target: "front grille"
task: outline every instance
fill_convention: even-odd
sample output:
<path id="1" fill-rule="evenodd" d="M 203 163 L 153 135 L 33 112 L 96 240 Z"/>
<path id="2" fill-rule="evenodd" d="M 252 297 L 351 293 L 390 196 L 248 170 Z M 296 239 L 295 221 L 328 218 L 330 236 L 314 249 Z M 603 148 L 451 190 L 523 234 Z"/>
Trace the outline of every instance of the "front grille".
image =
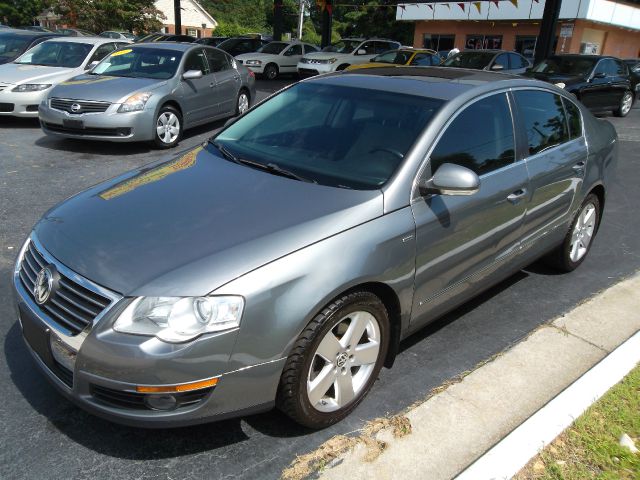
<path id="1" fill-rule="evenodd" d="M 301 63 L 308 64 L 327 64 L 329 63 L 328 60 L 321 59 L 305 58 L 304 57 L 301 59 Z"/>
<path id="2" fill-rule="evenodd" d="M 2 91 L 9 87 L 11 85 L 9 84 L 0 82 L 0 91 Z"/>
<path id="3" fill-rule="evenodd" d="M 58 287 L 51 296 L 40 308 L 54 320 L 73 335 L 80 333 L 83 329 L 92 324 L 95 318 L 111 303 L 110 299 L 94 291 L 88 289 L 59 272 L 60 277 Z M 22 260 L 19 274 L 21 282 L 31 298 L 35 300 L 33 292 L 37 275 L 48 263 L 32 242 L 30 242 Z"/>
<path id="4" fill-rule="evenodd" d="M 147 394 L 117 390 L 93 384 L 90 391 L 93 397 L 102 403 L 120 408 L 152 410 L 147 405 L 144 400 Z M 177 408 L 184 407 L 198 403 L 204 399 L 214 388 L 206 388 L 198 390 L 173 394 L 177 400 Z"/>
<path id="5" fill-rule="evenodd" d="M 111 104 L 109 102 L 91 101 L 66 99 L 52 98 L 50 101 L 50 108 L 63 111 L 73 114 L 96 113 L 101 113 L 106 111 Z M 72 106 L 77 106 L 76 109 L 72 109 Z"/>
<path id="6" fill-rule="evenodd" d="M 13 112 L 15 105 L 12 103 L 0 103 L 0 112 L 6 113 Z"/>
<path id="7" fill-rule="evenodd" d="M 312 69 L 303 68 L 299 68 L 297 72 L 301 75 L 317 75 L 319 74 L 318 70 Z"/>
<path id="8" fill-rule="evenodd" d="M 77 128 L 67 127 L 46 122 L 42 122 L 43 126 L 48 130 L 59 133 L 83 136 L 93 136 L 116 137 L 127 137 L 131 135 L 132 129 L 130 128 L 97 128 L 93 127 Z"/>

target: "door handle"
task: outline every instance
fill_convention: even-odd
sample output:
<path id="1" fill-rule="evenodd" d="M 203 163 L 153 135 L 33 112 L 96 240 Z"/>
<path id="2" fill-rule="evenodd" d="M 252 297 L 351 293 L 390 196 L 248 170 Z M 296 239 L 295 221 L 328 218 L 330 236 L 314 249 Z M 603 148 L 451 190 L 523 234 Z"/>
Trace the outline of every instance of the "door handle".
<path id="1" fill-rule="evenodd" d="M 526 194 L 527 190 L 523 188 L 522 188 L 515 191 L 509 195 L 507 196 L 507 200 L 513 204 L 517 204 Z"/>
<path id="2" fill-rule="evenodd" d="M 581 161 L 577 163 L 571 168 L 575 171 L 579 173 L 581 173 L 584 171 L 585 167 L 585 162 L 583 161 Z"/>

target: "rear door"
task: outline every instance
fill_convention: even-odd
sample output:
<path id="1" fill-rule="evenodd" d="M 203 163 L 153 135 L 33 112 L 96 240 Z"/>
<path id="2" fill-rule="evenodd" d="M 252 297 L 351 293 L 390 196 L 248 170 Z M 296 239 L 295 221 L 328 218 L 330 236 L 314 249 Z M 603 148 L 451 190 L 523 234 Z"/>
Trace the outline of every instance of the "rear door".
<path id="1" fill-rule="evenodd" d="M 184 118 L 186 125 L 199 122 L 214 115 L 217 105 L 215 92 L 216 80 L 212 72 L 210 72 L 203 48 L 198 47 L 188 51 L 184 63 L 182 73 L 192 70 L 200 70 L 203 75 L 201 78 L 186 80 L 182 79 L 181 84 L 183 92 L 183 104 L 185 105 Z"/>
<path id="2" fill-rule="evenodd" d="M 211 112 L 211 117 L 215 116 L 230 115 L 235 113 L 236 102 L 241 83 L 240 74 L 232 65 L 230 57 L 221 51 L 213 48 L 205 48 L 206 56 L 210 67 L 213 73 L 215 84 L 215 89 L 212 93 L 215 98 L 213 102 L 215 105 Z"/>
<path id="3" fill-rule="evenodd" d="M 477 193 L 467 196 L 445 195 L 430 195 L 414 198 L 411 205 L 416 225 L 416 267 L 415 290 L 412 320 L 420 324 L 447 309 L 451 302 L 465 298 L 480 288 L 484 280 L 502 266 L 517 252 L 529 191 L 527 168 L 524 161 L 516 161 L 514 128 L 509 99 L 506 93 L 498 93 L 478 100 L 461 111 L 445 129 L 430 155 L 428 166 L 420 177 L 427 180 L 444 163 L 460 164 L 476 172 L 480 178 L 480 188 Z"/>
<path id="4" fill-rule="evenodd" d="M 526 163 L 530 178 L 531 194 L 530 205 L 526 214 L 523 235 L 523 246 L 527 245 L 556 228 L 568 222 L 572 212 L 572 205 L 581 186 L 587 159 L 587 148 L 585 139 L 582 133 L 582 121 L 578 107 L 570 101 L 550 91 L 525 89 L 513 91 L 520 127 L 522 143 L 526 145 Z"/>

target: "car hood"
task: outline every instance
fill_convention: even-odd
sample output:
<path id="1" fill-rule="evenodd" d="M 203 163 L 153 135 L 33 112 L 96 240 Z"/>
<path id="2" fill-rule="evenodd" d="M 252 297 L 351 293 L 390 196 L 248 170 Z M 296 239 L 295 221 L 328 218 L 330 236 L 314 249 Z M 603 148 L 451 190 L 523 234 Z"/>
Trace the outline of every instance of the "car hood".
<path id="1" fill-rule="evenodd" d="M 95 186 L 67 200 L 48 211 L 34 228 L 36 236 L 49 253 L 67 267 L 98 284 L 124 295 L 175 296 L 201 296 L 248 272 L 297 250 L 382 215 L 383 211 L 382 191 L 361 191 L 328 187 L 281 177 L 222 159 L 213 146 L 201 146 L 167 162 L 157 162 Z"/>
<path id="2" fill-rule="evenodd" d="M 555 83 L 562 82 L 568 85 L 575 83 L 584 82 L 585 80 L 584 78 L 578 75 L 566 74 L 553 74 L 534 72 L 528 72 L 525 74 L 529 77 L 555 84 Z"/>
<path id="3" fill-rule="evenodd" d="M 36 65 L 25 65 L 13 63 L 8 63 L 0 66 L 0 81 L 11 84 L 34 83 L 50 83 L 54 84 L 65 80 L 75 75 L 78 70 L 73 68 L 44 66 Z"/>
<path id="4" fill-rule="evenodd" d="M 134 78 L 84 74 L 68 80 L 58 85 L 50 92 L 49 97 L 55 97 L 87 100 L 106 101 L 113 103 L 117 103 L 132 94 L 142 90 L 147 91 L 153 90 L 167 84 L 166 80 L 159 81 L 158 79 Z"/>
<path id="5" fill-rule="evenodd" d="M 261 60 L 264 61 L 268 59 L 275 59 L 279 58 L 279 55 L 263 53 L 259 52 L 254 52 L 252 53 L 247 53 L 235 56 L 237 57 L 234 58 L 244 61 L 251 59 Z"/>
<path id="6" fill-rule="evenodd" d="M 321 60 L 327 60 L 332 58 L 336 58 L 340 59 L 341 58 L 349 57 L 352 55 L 347 53 L 325 52 L 311 52 L 313 53 L 305 54 L 303 58 L 311 58 Z"/>

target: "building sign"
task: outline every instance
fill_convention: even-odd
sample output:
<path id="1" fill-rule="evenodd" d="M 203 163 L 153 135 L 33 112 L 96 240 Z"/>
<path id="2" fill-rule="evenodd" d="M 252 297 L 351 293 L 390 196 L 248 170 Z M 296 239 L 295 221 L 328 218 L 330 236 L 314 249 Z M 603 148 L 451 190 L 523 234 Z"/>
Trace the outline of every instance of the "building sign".
<path id="1" fill-rule="evenodd" d="M 502 35 L 467 35 L 466 39 L 465 48 L 468 49 L 502 49 Z"/>
<path id="2" fill-rule="evenodd" d="M 574 24 L 563 24 L 561 25 L 560 36 L 562 38 L 567 38 L 572 37 L 573 32 Z"/>

